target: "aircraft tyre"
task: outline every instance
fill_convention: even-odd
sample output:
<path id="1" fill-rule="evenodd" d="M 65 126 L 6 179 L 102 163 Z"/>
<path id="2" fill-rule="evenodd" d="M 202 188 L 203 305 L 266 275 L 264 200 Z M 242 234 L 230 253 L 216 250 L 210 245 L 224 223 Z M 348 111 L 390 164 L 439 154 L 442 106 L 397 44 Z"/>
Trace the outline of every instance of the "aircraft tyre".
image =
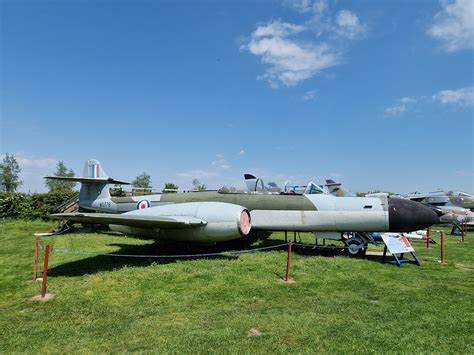
<path id="1" fill-rule="evenodd" d="M 346 247 L 347 245 L 347 252 L 350 257 L 364 257 L 366 254 L 367 248 L 366 244 L 364 247 L 364 242 L 361 241 L 357 239 L 353 239 L 345 241 Z"/>

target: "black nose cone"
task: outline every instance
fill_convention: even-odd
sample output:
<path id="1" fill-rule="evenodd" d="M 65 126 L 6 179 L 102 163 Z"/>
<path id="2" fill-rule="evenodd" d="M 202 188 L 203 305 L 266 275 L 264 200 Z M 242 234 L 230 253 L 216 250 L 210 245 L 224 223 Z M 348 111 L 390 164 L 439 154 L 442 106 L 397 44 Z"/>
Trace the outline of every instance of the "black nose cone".
<path id="1" fill-rule="evenodd" d="M 389 198 L 388 202 L 389 216 L 389 232 L 408 232 L 427 228 L 428 227 L 439 222 L 439 217 L 432 209 L 418 202 L 405 199 L 393 198 Z"/>

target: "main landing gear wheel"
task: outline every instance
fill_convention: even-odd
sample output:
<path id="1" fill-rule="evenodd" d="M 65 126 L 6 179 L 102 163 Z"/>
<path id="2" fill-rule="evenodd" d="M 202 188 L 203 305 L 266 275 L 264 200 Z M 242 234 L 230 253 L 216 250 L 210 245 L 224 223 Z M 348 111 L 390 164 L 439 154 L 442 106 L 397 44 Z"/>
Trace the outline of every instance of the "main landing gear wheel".
<path id="1" fill-rule="evenodd" d="M 356 239 L 351 239 L 353 240 L 349 240 L 345 241 L 345 242 L 347 249 L 348 255 L 352 257 L 361 257 L 365 256 L 367 249 L 367 247 L 364 242 L 361 241 Z"/>

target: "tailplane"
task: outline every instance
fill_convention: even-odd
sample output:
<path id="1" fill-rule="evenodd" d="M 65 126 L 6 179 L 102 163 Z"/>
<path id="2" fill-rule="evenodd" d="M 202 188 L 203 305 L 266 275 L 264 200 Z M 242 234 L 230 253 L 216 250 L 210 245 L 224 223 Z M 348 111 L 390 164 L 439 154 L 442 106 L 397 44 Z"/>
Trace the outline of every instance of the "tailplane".
<path id="1" fill-rule="evenodd" d="M 45 177 L 45 179 L 53 180 L 57 180 L 81 183 L 79 202 L 80 206 L 86 208 L 91 207 L 93 202 L 99 199 L 110 199 L 109 185 L 113 185 L 117 184 L 124 185 L 129 185 L 130 183 L 113 179 L 108 176 L 103 169 L 99 161 L 95 159 L 90 159 L 84 163 L 83 177 L 72 177 L 50 176 Z"/>

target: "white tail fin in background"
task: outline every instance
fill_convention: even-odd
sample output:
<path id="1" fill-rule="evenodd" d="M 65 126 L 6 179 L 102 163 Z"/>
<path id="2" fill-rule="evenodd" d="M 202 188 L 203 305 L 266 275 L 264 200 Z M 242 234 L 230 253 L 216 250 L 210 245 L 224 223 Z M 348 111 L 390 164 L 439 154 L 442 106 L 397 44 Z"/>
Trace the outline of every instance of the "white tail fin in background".
<path id="1" fill-rule="evenodd" d="M 326 181 L 326 187 L 327 187 L 330 194 L 339 197 L 355 197 L 356 195 L 341 185 L 343 184 L 333 181 L 335 180 L 329 179 L 327 180 Z"/>

